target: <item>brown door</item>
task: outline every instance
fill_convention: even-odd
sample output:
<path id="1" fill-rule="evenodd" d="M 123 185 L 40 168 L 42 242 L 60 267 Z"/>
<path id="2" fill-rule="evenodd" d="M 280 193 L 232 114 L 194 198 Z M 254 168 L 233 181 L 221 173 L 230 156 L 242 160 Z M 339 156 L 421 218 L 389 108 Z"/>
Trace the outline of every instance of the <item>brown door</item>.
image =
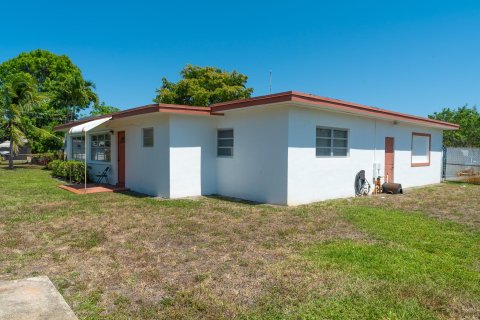
<path id="1" fill-rule="evenodd" d="M 394 138 L 392 137 L 386 137 L 385 140 L 385 176 L 384 178 L 386 182 L 394 183 Z"/>
<path id="2" fill-rule="evenodd" d="M 125 132 L 123 131 L 119 131 L 118 134 L 118 158 L 117 156 L 118 162 L 118 180 L 117 185 L 123 187 L 125 186 Z"/>

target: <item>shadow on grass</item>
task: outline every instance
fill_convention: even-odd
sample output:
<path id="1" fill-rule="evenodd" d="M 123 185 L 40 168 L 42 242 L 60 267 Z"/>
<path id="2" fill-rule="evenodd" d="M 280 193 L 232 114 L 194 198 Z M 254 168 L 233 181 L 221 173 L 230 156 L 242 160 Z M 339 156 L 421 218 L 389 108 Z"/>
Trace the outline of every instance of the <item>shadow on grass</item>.
<path id="1" fill-rule="evenodd" d="M 41 165 L 22 164 L 14 164 L 14 167 L 11 169 L 8 166 L 8 164 L 0 164 L 0 169 L 7 170 L 25 169 L 45 169 L 45 166 Z"/>
<path id="2" fill-rule="evenodd" d="M 267 204 L 263 202 L 258 202 L 242 199 L 238 198 L 230 197 L 214 194 L 212 195 L 206 195 L 205 197 L 207 198 L 224 201 L 229 202 L 236 204 L 242 204 L 254 206 L 263 205 Z"/>
<path id="3" fill-rule="evenodd" d="M 129 190 L 124 190 L 126 191 L 114 191 L 114 193 L 121 194 L 123 195 L 132 197 L 141 199 L 144 198 L 148 198 L 155 199 L 155 198 L 149 195 Z"/>

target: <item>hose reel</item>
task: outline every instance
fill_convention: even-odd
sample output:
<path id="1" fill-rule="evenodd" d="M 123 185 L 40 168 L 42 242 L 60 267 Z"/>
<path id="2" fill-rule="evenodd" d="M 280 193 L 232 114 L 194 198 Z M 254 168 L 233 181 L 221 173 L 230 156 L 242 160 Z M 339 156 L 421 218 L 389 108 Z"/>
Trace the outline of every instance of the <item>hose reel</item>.
<path id="1" fill-rule="evenodd" d="M 357 174 L 355 178 L 354 187 L 356 196 L 365 196 L 369 194 L 371 186 L 365 177 L 365 170 L 360 170 Z"/>

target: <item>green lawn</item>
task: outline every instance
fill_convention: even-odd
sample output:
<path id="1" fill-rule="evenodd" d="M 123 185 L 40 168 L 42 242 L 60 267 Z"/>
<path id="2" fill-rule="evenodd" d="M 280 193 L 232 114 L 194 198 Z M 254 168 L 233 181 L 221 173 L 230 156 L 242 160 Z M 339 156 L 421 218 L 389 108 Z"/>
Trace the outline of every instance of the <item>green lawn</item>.
<path id="1" fill-rule="evenodd" d="M 74 195 L 58 188 L 59 182 L 50 177 L 49 172 L 37 167 L 24 166 L 11 171 L 0 167 L 0 279 L 12 279 L 37 275 L 49 276 L 80 319 L 408 319 L 480 319 L 480 185 L 445 184 L 410 190 L 404 195 L 330 201 L 292 208 L 255 204 L 214 197 L 177 200 L 159 200 L 132 193 Z"/>

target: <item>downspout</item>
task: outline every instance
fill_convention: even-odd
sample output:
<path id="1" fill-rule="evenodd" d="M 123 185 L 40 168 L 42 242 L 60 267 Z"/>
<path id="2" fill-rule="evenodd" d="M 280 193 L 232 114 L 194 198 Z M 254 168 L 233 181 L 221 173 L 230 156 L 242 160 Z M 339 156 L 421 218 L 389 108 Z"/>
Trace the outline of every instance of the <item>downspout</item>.
<path id="1" fill-rule="evenodd" d="M 374 120 L 374 161 L 372 162 L 376 163 L 376 140 L 377 126 L 377 122 L 375 118 Z"/>

